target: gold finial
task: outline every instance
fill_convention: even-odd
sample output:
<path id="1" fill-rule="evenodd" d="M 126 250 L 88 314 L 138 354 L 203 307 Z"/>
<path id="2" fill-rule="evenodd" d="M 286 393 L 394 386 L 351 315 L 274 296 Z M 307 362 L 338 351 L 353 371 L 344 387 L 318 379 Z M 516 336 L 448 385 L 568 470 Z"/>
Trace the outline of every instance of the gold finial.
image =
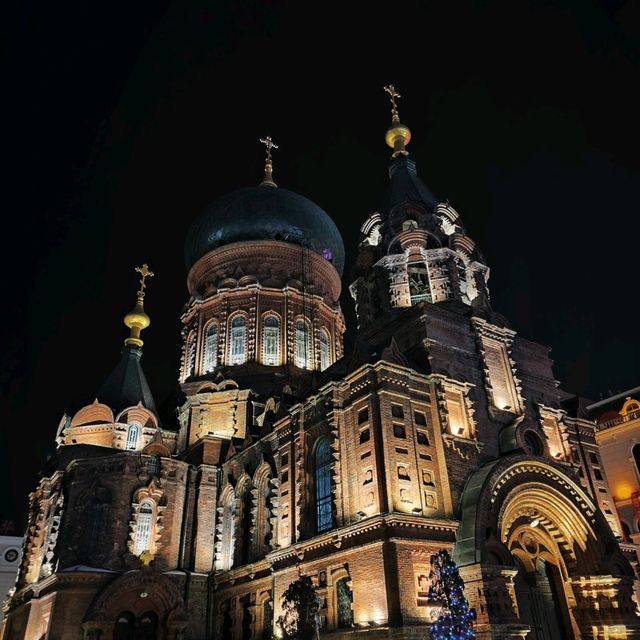
<path id="1" fill-rule="evenodd" d="M 400 123 L 396 100 L 402 96 L 396 90 L 394 85 L 390 84 L 383 87 L 385 91 L 389 94 L 391 103 L 392 125 L 386 132 L 385 138 L 386 144 L 395 150 L 392 155 L 393 159 L 399 155 L 409 155 L 405 148 L 411 138 L 411 133 L 407 126 Z"/>
<path id="2" fill-rule="evenodd" d="M 150 318 L 144 311 L 143 305 L 144 301 L 146 284 L 146 277 L 154 277 L 154 273 L 149 269 L 146 263 L 141 267 L 135 267 L 135 271 L 141 275 L 140 280 L 140 288 L 137 294 L 137 300 L 133 310 L 126 315 L 124 319 L 124 324 L 130 328 L 130 336 L 125 341 L 125 346 L 130 346 L 143 347 L 143 342 L 140 336 L 141 331 L 150 325 Z"/>
<path id="3" fill-rule="evenodd" d="M 264 179 L 260 184 L 263 186 L 277 187 L 276 183 L 273 180 L 273 171 L 272 156 L 271 149 L 278 149 L 278 145 L 274 143 L 271 137 L 267 136 L 266 138 L 260 138 L 259 141 L 266 146 L 265 172 Z"/>

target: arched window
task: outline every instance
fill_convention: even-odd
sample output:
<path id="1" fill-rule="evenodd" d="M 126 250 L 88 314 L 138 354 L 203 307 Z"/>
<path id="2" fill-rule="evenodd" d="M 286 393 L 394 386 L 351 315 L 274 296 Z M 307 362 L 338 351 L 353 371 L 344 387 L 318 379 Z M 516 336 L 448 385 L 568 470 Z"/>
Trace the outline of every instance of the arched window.
<path id="1" fill-rule="evenodd" d="M 195 363 L 195 359 L 196 343 L 195 336 L 192 332 L 188 337 L 185 358 L 185 379 L 188 378 L 194 374 Z"/>
<path id="2" fill-rule="evenodd" d="M 116 619 L 116 623 L 114 628 L 113 635 L 114 640 L 131 640 L 134 638 L 135 628 L 135 617 L 130 611 L 124 611 L 119 614 Z"/>
<path id="3" fill-rule="evenodd" d="M 271 640 L 273 636 L 273 600 L 266 600 L 263 605 L 263 623 L 262 640 Z"/>
<path id="4" fill-rule="evenodd" d="M 246 317 L 239 315 L 234 317 L 231 323 L 230 340 L 230 360 L 232 365 L 243 364 L 246 360 Z"/>
<path id="5" fill-rule="evenodd" d="M 227 489 L 221 496 L 220 501 L 219 513 L 220 525 L 217 529 L 217 547 L 219 544 L 219 551 L 216 555 L 216 568 L 219 570 L 229 570 L 233 564 L 234 546 L 236 537 L 235 534 L 235 497 L 232 490 Z"/>
<path id="6" fill-rule="evenodd" d="M 149 550 L 152 526 L 152 520 L 154 511 L 152 501 L 145 500 L 140 505 L 138 513 L 136 536 L 134 548 L 134 555 L 140 555 L 144 550 Z"/>
<path id="7" fill-rule="evenodd" d="M 636 469 L 639 475 L 640 475 L 640 444 L 636 444 L 633 448 L 632 451 L 636 467 Z"/>
<path id="8" fill-rule="evenodd" d="M 413 230 L 418 228 L 418 224 L 416 220 L 410 219 L 408 219 L 403 222 L 402 227 L 403 231 L 408 231 Z"/>
<path id="9" fill-rule="evenodd" d="M 343 578 L 337 582 L 336 587 L 338 622 L 338 628 L 349 628 L 353 626 L 353 617 L 352 604 L 353 600 L 352 591 L 349 586 L 347 578 Z"/>
<path id="10" fill-rule="evenodd" d="M 261 559 L 270 549 L 271 539 L 272 535 L 271 528 L 271 473 L 265 473 L 256 476 L 255 483 L 255 518 L 253 524 L 253 541 L 250 560 L 254 560 Z"/>
<path id="11" fill-rule="evenodd" d="M 426 263 L 423 259 L 410 261 L 407 266 L 407 270 L 411 300 L 412 305 L 422 301 L 432 301 L 430 283 L 428 271 Z"/>
<path id="12" fill-rule="evenodd" d="M 139 424 L 131 423 L 128 428 L 126 440 L 126 450 L 136 450 L 138 443 L 140 432 L 140 428 Z"/>
<path id="13" fill-rule="evenodd" d="M 140 616 L 136 636 L 135 635 L 136 640 L 154 640 L 158 637 L 157 633 L 158 629 L 158 617 L 156 613 L 152 611 L 149 611 L 144 613 Z"/>
<path id="14" fill-rule="evenodd" d="M 330 350 L 330 340 L 328 332 L 323 328 L 320 332 L 320 369 L 324 370 L 329 367 L 331 363 Z"/>
<path id="15" fill-rule="evenodd" d="M 239 566 L 245 564 L 249 561 L 249 551 L 251 547 L 252 526 L 252 486 L 248 483 L 246 483 L 243 490 L 240 491 L 237 498 L 236 523 L 234 537 L 235 537 L 234 556 L 233 566 Z"/>
<path id="16" fill-rule="evenodd" d="M 205 341 L 204 372 L 207 373 L 213 371 L 217 365 L 218 337 L 218 325 L 213 321 L 209 326 L 207 330 Z"/>
<path id="17" fill-rule="evenodd" d="M 315 453 L 315 483 L 316 505 L 316 523 L 318 532 L 324 531 L 333 527 L 333 517 L 331 487 L 331 450 L 328 438 L 323 438 L 317 445 Z"/>
<path id="18" fill-rule="evenodd" d="M 273 315 L 268 315 L 264 318 L 263 327 L 263 341 L 262 345 L 263 353 L 263 363 L 267 365 L 274 366 L 280 364 L 280 323 L 279 318 Z"/>
<path id="19" fill-rule="evenodd" d="M 310 364 L 312 361 L 312 350 L 310 340 L 310 334 L 308 324 L 306 320 L 300 319 L 296 321 L 295 330 L 295 366 L 302 368 L 311 368 Z"/>

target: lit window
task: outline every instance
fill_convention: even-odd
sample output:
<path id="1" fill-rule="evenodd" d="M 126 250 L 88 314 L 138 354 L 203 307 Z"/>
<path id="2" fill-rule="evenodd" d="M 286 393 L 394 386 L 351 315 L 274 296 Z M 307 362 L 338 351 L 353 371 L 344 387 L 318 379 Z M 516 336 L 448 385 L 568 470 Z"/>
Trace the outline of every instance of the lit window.
<path id="1" fill-rule="evenodd" d="M 320 369 L 324 370 L 330 366 L 330 345 L 329 340 L 330 340 L 328 332 L 323 328 L 320 332 Z"/>
<path id="2" fill-rule="evenodd" d="M 128 428 L 126 442 L 126 450 L 136 450 L 140 433 L 140 426 L 134 423 L 131 423 Z"/>
<path id="3" fill-rule="evenodd" d="M 322 439 L 318 444 L 315 454 L 315 478 L 316 484 L 315 488 L 316 498 L 317 532 L 324 531 L 333 527 L 333 519 L 331 489 L 331 451 L 328 439 Z"/>
<path id="4" fill-rule="evenodd" d="M 147 470 L 149 475 L 156 476 L 159 474 L 160 468 L 160 455 L 152 455 L 148 462 Z"/>
<path id="5" fill-rule="evenodd" d="M 194 374 L 195 363 L 195 359 L 196 343 L 195 336 L 192 332 L 189 337 L 187 341 L 187 348 L 185 356 L 185 378 L 188 378 Z"/>
<path id="6" fill-rule="evenodd" d="M 205 360 L 204 365 L 205 373 L 213 371 L 217 365 L 218 335 L 218 327 L 216 323 L 211 323 L 207 331 L 205 342 Z"/>
<path id="7" fill-rule="evenodd" d="M 336 586 L 338 621 L 338 628 L 351 628 L 353 625 L 353 612 L 352 608 L 353 600 L 353 595 L 346 578 L 339 580 Z"/>
<path id="8" fill-rule="evenodd" d="M 422 261 L 412 262 L 407 265 L 407 270 L 411 300 L 412 304 L 425 300 L 431 302 L 431 292 L 428 272 L 426 264 L 423 259 Z"/>
<path id="9" fill-rule="evenodd" d="M 302 368 L 310 368 L 309 364 L 312 360 L 310 338 L 308 325 L 305 320 L 300 319 L 296 322 L 295 337 L 295 366 Z"/>
<path id="10" fill-rule="evenodd" d="M 149 501 L 145 501 L 139 506 L 136 536 L 134 551 L 134 555 L 139 555 L 146 550 L 149 550 L 151 533 L 151 529 L 153 513 L 153 504 Z"/>
<path id="11" fill-rule="evenodd" d="M 263 334 L 263 360 L 264 364 L 272 366 L 278 365 L 280 359 L 279 355 L 280 347 L 280 320 L 275 316 L 269 315 L 264 319 Z"/>
<path id="12" fill-rule="evenodd" d="M 246 320 L 244 316 L 236 316 L 231 323 L 230 348 L 230 356 L 231 364 L 235 365 L 242 364 L 246 361 Z"/>

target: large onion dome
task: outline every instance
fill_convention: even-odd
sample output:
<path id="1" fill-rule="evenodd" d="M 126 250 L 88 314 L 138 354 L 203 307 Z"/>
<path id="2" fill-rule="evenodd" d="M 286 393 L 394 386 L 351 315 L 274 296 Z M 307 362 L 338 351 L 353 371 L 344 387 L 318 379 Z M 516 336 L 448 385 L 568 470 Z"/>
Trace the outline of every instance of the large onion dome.
<path id="1" fill-rule="evenodd" d="M 300 194 L 284 189 L 261 185 L 243 188 L 224 195 L 214 200 L 192 224 L 186 238 L 185 249 L 186 266 L 188 270 L 201 258 L 212 250 L 227 244 L 251 240 L 279 240 L 300 245 L 314 251 L 333 263 L 338 273 L 342 274 L 344 263 L 344 245 L 339 231 L 332 219 L 319 206 Z"/>

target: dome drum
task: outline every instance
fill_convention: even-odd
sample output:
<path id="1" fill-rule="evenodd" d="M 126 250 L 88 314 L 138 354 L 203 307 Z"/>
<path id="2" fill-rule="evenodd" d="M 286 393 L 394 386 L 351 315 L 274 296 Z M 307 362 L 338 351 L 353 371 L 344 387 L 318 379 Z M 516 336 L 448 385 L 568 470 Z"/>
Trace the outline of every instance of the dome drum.
<path id="1" fill-rule="evenodd" d="M 234 242 L 234 243 L 211 251 L 198 260 L 190 269 L 187 280 L 187 286 L 193 296 L 205 298 L 213 294 L 215 289 L 255 286 L 283 289 L 291 282 L 297 280 L 306 291 L 321 294 L 329 305 L 336 305 L 341 291 L 341 282 L 340 277 L 333 264 L 314 251 L 286 242 L 273 240 Z"/>

